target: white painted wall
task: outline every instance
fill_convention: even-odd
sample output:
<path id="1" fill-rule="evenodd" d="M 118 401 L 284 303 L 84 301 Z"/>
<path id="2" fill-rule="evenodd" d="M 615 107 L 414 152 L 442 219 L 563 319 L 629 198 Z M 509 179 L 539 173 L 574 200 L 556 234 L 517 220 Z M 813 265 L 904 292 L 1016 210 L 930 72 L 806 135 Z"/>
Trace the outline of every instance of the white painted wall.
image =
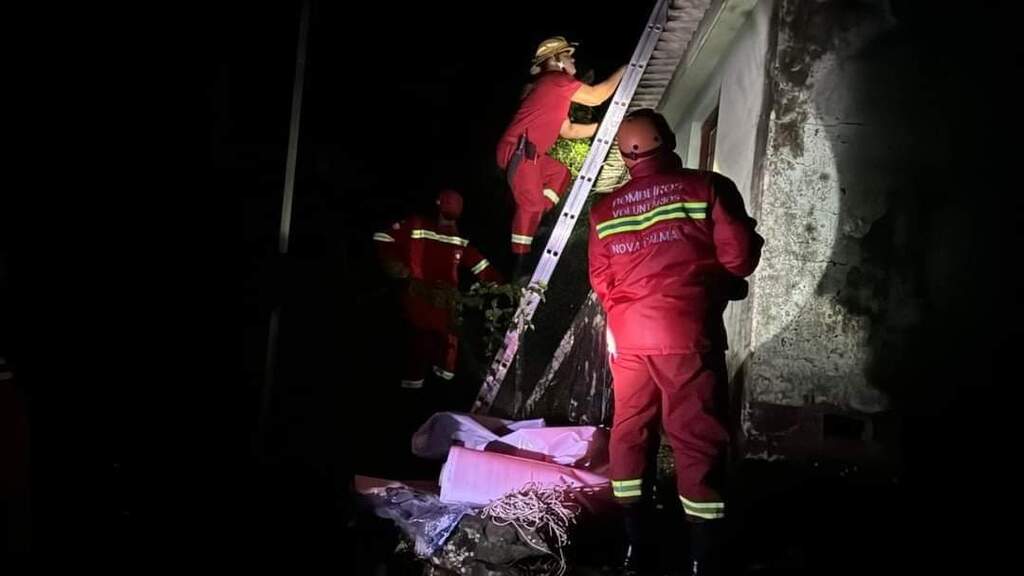
<path id="1" fill-rule="evenodd" d="M 677 136 L 677 151 L 686 166 L 696 168 L 699 163 L 701 127 L 708 115 L 719 105 L 718 128 L 715 155 L 715 170 L 727 176 L 735 182 L 747 205 L 748 212 L 755 213 L 756 208 L 750 204 L 758 123 L 762 110 L 765 82 L 765 65 L 772 8 L 772 0 L 761 0 L 748 14 L 738 33 L 719 58 L 717 65 L 686 110 L 662 110 L 668 120 L 677 119 L 673 127 Z M 725 314 L 730 350 L 727 358 L 731 375 L 749 354 L 751 337 L 750 315 L 751 297 L 744 301 L 730 304 Z M 685 86 L 686 82 L 674 82 L 670 90 Z M 674 94 L 666 94 L 662 101 L 672 103 Z M 698 58 L 714 57 L 714 54 L 702 54 Z"/>
<path id="2" fill-rule="evenodd" d="M 716 150 L 716 170 L 729 177 L 734 181 L 742 194 L 748 201 L 752 178 L 758 119 L 761 113 L 765 82 L 765 63 L 772 1 L 763 0 L 751 11 L 737 36 L 691 104 L 685 111 L 664 110 L 666 116 L 680 118 L 673 127 L 677 135 L 677 152 L 688 167 L 696 167 L 699 161 L 701 125 L 716 105 L 720 106 Z"/>

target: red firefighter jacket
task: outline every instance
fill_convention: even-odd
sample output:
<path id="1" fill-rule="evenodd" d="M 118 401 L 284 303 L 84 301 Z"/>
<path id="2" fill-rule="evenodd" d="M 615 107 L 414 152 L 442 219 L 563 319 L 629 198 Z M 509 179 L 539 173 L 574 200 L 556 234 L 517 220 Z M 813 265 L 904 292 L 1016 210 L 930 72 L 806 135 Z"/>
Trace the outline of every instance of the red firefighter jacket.
<path id="1" fill-rule="evenodd" d="M 759 260 L 763 240 L 754 230 L 756 222 L 746 214 L 741 195 L 729 179 L 712 172 L 683 169 L 677 155 L 658 156 L 634 166 L 630 182 L 596 202 L 590 212 L 589 266 L 591 285 L 606 311 L 609 325 L 618 353 L 654 355 L 697 352 L 726 348 L 722 313 L 729 298 L 729 288 L 753 272 Z"/>
<path id="2" fill-rule="evenodd" d="M 479 280 L 486 282 L 500 281 L 500 275 L 468 240 L 459 236 L 455 225 L 440 226 L 435 220 L 414 216 L 396 223 L 388 230 L 373 234 L 378 253 L 383 260 L 401 263 L 409 269 L 409 277 L 428 285 L 455 288 L 458 284 L 458 268 L 462 267 L 471 270 Z"/>

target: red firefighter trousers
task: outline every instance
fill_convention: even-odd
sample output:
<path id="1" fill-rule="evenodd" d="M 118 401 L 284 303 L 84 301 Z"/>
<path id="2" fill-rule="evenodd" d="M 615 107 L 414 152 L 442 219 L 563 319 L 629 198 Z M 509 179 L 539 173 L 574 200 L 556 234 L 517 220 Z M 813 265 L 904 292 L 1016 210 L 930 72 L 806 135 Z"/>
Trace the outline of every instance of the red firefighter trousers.
<path id="1" fill-rule="evenodd" d="M 727 380 L 723 351 L 711 353 L 652 355 L 618 354 L 611 362 L 614 393 L 614 414 L 610 445 L 610 452 L 613 487 L 617 500 L 625 504 L 649 497 L 644 475 L 654 463 L 649 461 L 652 443 L 658 441 L 659 424 L 663 428 L 674 454 L 677 477 L 677 489 L 688 519 L 696 521 L 723 518 L 725 511 L 721 491 L 723 459 L 729 436 L 723 423 Z"/>
<path id="2" fill-rule="evenodd" d="M 452 309 L 448 307 L 437 307 L 427 299 L 408 293 L 403 299 L 403 306 L 409 325 L 406 345 L 405 366 L 403 372 L 403 380 L 410 382 L 422 382 L 430 368 L 443 379 L 451 379 L 455 373 L 458 349 L 458 339 L 453 326 Z"/>
<path id="3" fill-rule="evenodd" d="M 516 210 L 513 216 L 511 250 L 517 254 L 526 254 L 530 252 L 535 233 L 544 214 L 558 203 L 571 180 L 571 173 L 565 165 L 545 154 L 539 154 L 533 159 L 522 158 L 514 163 L 507 159 L 508 180 L 516 205 Z M 508 146 L 503 152 L 510 158 L 515 146 Z"/>

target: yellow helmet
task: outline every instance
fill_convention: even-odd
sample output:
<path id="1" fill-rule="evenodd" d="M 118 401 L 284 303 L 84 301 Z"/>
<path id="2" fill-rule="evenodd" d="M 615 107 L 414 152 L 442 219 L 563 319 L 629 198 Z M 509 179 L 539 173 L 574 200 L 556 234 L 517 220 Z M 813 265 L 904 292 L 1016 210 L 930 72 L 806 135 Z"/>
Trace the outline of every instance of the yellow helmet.
<path id="1" fill-rule="evenodd" d="M 535 66 L 548 59 L 563 53 L 571 54 L 575 51 L 575 47 L 579 43 L 571 43 L 561 36 L 556 36 L 544 40 L 539 45 L 536 51 L 532 64 Z"/>

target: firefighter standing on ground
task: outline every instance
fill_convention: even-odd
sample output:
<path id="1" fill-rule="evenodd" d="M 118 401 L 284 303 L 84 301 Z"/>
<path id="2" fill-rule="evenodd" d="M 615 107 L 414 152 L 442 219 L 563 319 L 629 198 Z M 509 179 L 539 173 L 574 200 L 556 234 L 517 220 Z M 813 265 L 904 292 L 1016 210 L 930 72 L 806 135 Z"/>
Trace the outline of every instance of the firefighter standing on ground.
<path id="1" fill-rule="evenodd" d="M 571 102 L 592 106 L 601 105 L 613 94 L 626 68 L 620 68 L 603 82 L 590 86 L 575 78 L 574 46 L 561 37 L 554 37 L 543 41 L 537 48 L 531 71 L 535 79 L 523 98 L 519 108 L 497 145 L 497 164 L 505 173 L 516 204 L 512 225 L 511 249 L 517 259 L 530 252 L 534 234 L 544 213 L 556 205 L 569 184 L 571 176 L 569 169 L 547 154 L 559 136 L 570 139 L 591 138 L 596 132 L 598 124 L 573 124 L 568 117 Z"/>
<path id="2" fill-rule="evenodd" d="M 629 547 L 625 564 L 630 570 L 651 562 L 650 526 L 649 452 L 662 426 L 674 453 L 679 495 L 690 527 L 693 574 L 714 574 L 720 529 L 726 511 L 722 491 L 722 461 L 729 437 L 724 422 L 722 394 L 726 391 L 724 308 L 728 300 L 745 297 L 745 280 L 758 264 L 763 239 L 754 231 L 756 222 L 747 215 L 740 194 L 728 179 L 713 172 L 684 169 L 674 152 L 675 138 L 662 117 L 647 109 L 626 116 L 618 132 L 619 147 L 631 176 L 629 183 L 595 203 L 590 213 L 589 264 L 591 284 L 607 314 L 609 349 L 614 391 L 614 416 L 610 447 L 613 492 L 623 506 Z"/>
<path id="3" fill-rule="evenodd" d="M 470 270 L 481 282 L 499 282 L 501 276 L 478 251 L 459 235 L 456 222 L 462 212 L 463 198 L 455 190 L 443 190 L 437 198 L 438 214 L 436 220 L 415 216 L 394 224 L 389 230 L 373 234 L 378 253 L 389 276 L 407 281 L 407 289 L 402 292 L 401 301 L 404 315 L 412 330 L 406 349 L 406 357 L 401 384 L 403 388 L 422 388 L 429 367 L 440 379 L 451 380 L 455 375 L 458 341 L 455 329 L 455 307 L 458 290 L 458 271 L 460 267 Z"/>

